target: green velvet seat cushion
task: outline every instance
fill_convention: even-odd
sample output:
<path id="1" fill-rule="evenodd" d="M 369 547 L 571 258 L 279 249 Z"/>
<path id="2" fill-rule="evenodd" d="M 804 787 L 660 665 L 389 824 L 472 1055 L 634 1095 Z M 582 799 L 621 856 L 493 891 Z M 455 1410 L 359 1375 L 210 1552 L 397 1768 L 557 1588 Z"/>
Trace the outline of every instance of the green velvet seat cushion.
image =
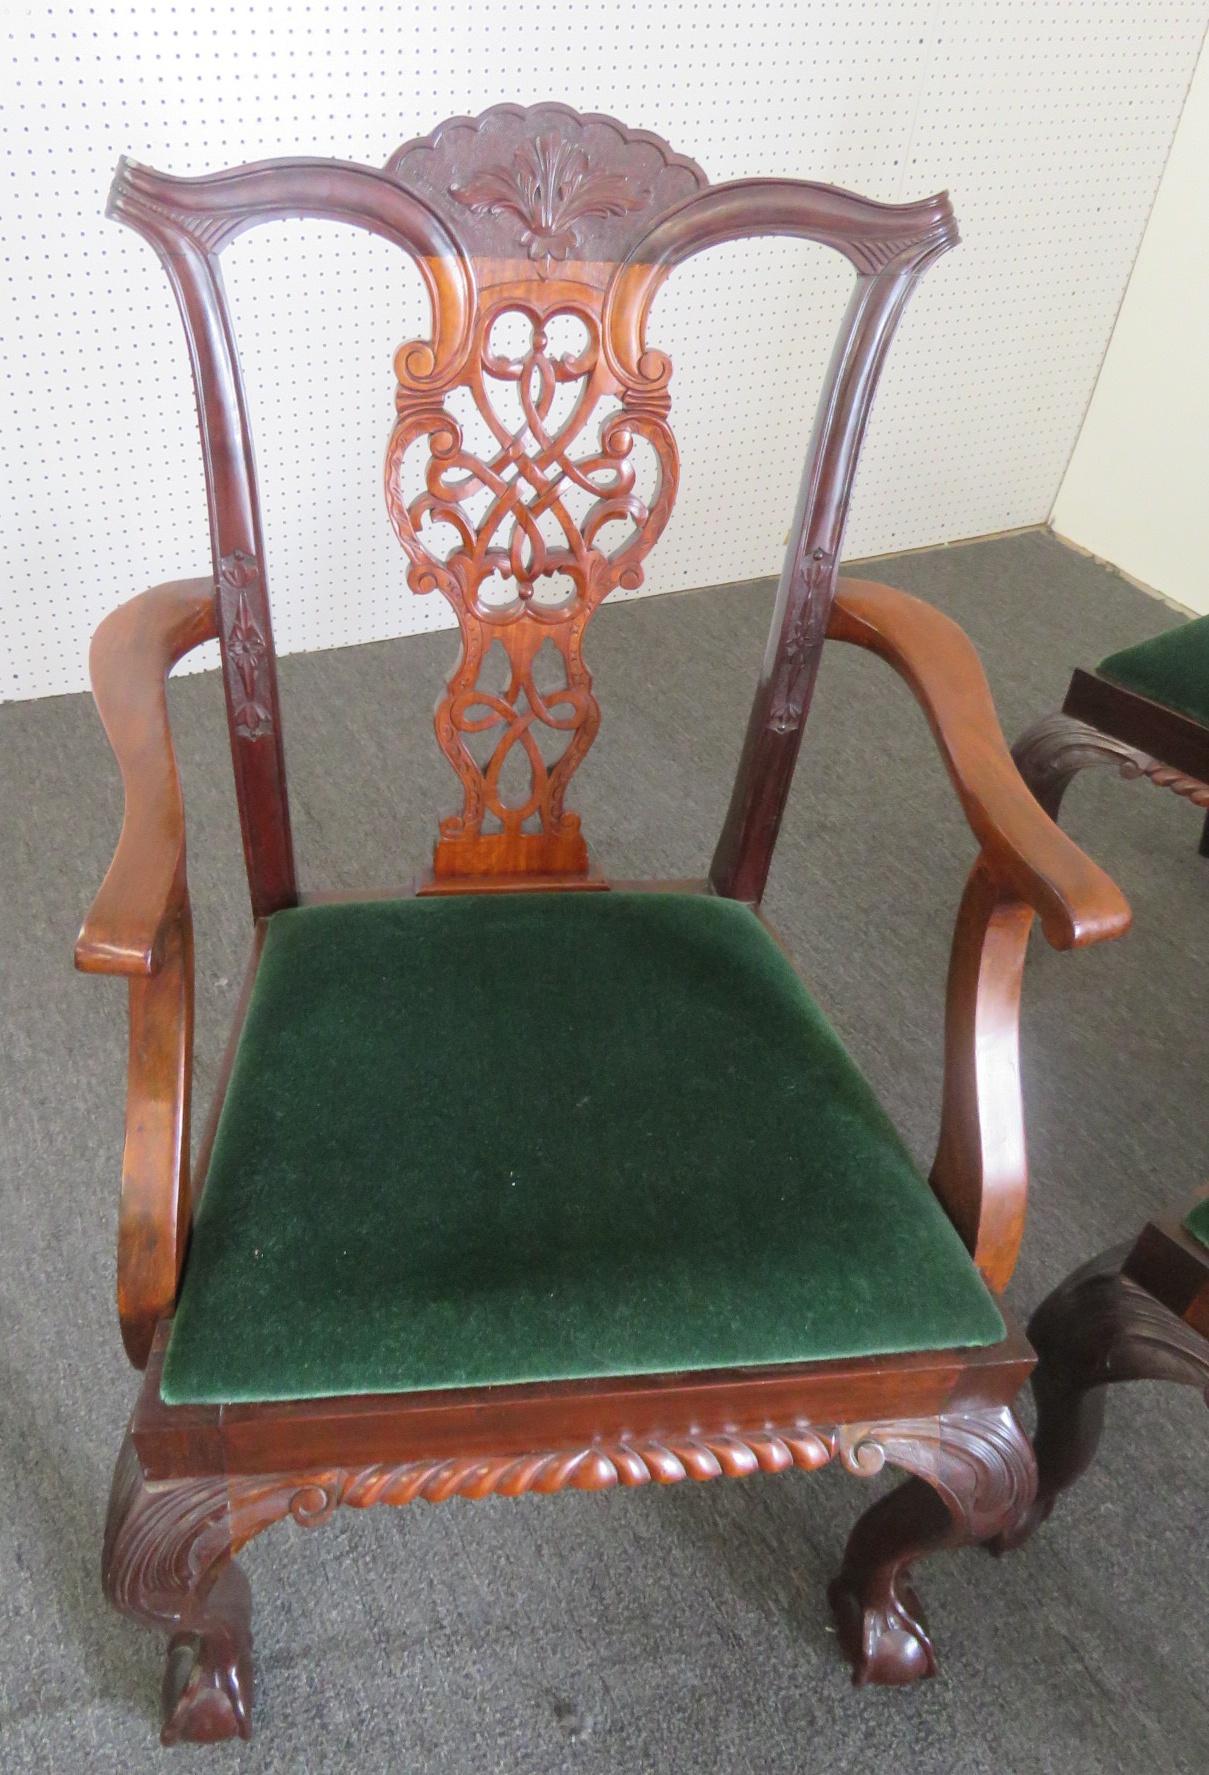
<path id="1" fill-rule="evenodd" d="M 1201 1244 L 1209 1248 L 1209 1194 L 1199 1201 L 1184 1221 L 1185 1228 Z"/>
<path id="2" fill-rule="evenodd" d="M 1209 615 L 1182 624 L 1144 642 L 1109 656 L 1096 668 L 1100 676 L 1209 726 Z"/>
<path id="3" fill-rule="evenodd" d="M 756 916 L 737 902 L 689 895 L 577 890 L 325 905 L 282 912 L 272 918 L 198 1213 L 162 1381 L 168 1402 L 237 1402 L 728 1367 L 997 1343 L 1003 1320 L 955 1232 L 840 1041 Z"/>

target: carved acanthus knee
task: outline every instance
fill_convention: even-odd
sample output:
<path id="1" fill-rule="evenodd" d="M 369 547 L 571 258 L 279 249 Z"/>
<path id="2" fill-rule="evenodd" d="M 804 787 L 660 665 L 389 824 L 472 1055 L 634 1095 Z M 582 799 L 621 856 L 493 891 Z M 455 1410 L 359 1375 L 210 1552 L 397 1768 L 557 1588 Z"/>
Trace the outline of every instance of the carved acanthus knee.
<path id="1" fill-rule="evenodd" d="M 1076 1271 L 1040 1305 L 1029 1324 L 1029 1336 L 1040 1358 L 1034 1381 L 1044 1386 L 1060 1379 L 1067 1390 L 1085 1390 L 1123 1380 L 1152 1379 L 1204 1387 L 1209 1386 L 1209 1341 L 1120 1269 L 1130 1247 L 1124 1245 L 1101 1255 Z"/>
<path id="2" fill-rule="evenodd" d="M 1209 785 L 1182 772 L 1075 717 L 1059 712 L 1042 718 L 1022 734 L 1013 748 L 1013 758 L 1021 775 L 1046 812 L 1056 820 L 1065 791 L 1076 772 L 1099 765 L 1116 768 L 1123 779 L 1147 778 L 1155 787 L 1165 788 L 1199 807 L 1209 807 Z"/>
<path id="3" fill-rule="evenodd" d="M 1041 718 L 1019 737 L 1011 754 L 1022 777 L 1047 814 L 1056 819 L 1067 786 L 1078 771 L 1096 766 L 1114 766 L 1125 779 L 1151 774 L 1162 768 L 1153 758 L 1072 716 L 1059 712 Z"/>
<path id="4" fill-rule="evenodd" d="M 989 1538 L 1027 1509 L 1035 1486 L 1031 1451 L 1009 1407 L 949 1416 L 824 1428 L 805 1423 L 749 1430 L 627 1439 L 530 1454 L 461 1456 L 351 1469 L 147 1482 L 129 1436 L 117 1465 L 105 1549 L 105 1589 L 116 1607 L 171 1634 L 164 1690 L 164 1741 L 248 1736 L 251 1698 L 251 1637 L 247 1584 L 231 1557 L 256 1533 L 288 1514 L 305 1527 L 321 1526 L 339 1508 L 576 1489 L 590 1490 L 821 1467 L 837 1457 L 852 1474 L 869 1478 L 890 1463 L 917 1477 L 870 1509 L 854 1531 L 832 1597 L 858 1681 L 906 1682 L 934 1670 L 933 1654 L 906 1571 L 912 1560 L 936 1549 Z"/>
<path id="5" fill-rule="evenodd" d="M 181 1480 L 155 1485 L 145 1481 L 133 1440 L 127 1434 L 115 1470 L 103 1549 L 103 1578 L 106 1595 L 116 1608 L 149 1624 L 173 1629 L 186 1617 L 215 1575 L 215 1568 L 230 1552 L 227 1485 L 222 1478 Z"/>
<path id="6" fill-rule="evenodd" d="M 1088 1469 L 1098 1448 L 1104 1419 L 1105 1387 L 1115 1382 L 1139 1379 L 1162 1380 L 1209 1389 L 1209 1342 L 1120 1270 L 1130 1247 L 1122 1246 L 1102 1254 L 1073 1273 L 1040 1305 L 1029 1324 L 1029 1336 L 1040 1358 L 1032 1381 L 1038 1417 L 1034 1439 L 1039 1475 L 1036 1502 L 997 1543 L 996 1551 L 1020 1546 L 1050 1515 L 1058 1497 Z"/>

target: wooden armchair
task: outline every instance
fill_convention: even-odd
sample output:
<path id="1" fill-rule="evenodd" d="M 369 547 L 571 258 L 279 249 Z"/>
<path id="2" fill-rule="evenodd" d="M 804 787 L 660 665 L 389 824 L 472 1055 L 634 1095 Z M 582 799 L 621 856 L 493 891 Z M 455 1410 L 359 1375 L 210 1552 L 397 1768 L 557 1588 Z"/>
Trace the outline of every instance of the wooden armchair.
<path id="1" fill-rule="evenodd" d="M 906 1567 L 932 1550 L 1006 1533 L 1033 1499 L 1034 1459 L 1011 1409 L 1034 1356 L 995 1299 L 1014 1268 L 1027 1187 L 1017 1063 L 1017 1002 L 1032 914 L 1058 948 L 1114 937 L 1129 921 L 1122 895 L 1041 811 L 1012 766 L 973 647 L 944 616 L 889 587 L 835 579 L 849 491 L 879 368 L 914 281 L 957 237 L 947 198 L 894 207 L 798 180 L 746 180 L 718 187 L 654 136 L 545 104 L 448 122 L 377 169 L 320 160 L 278 160 L 188 180 L 122 164 L 110 211 L 153 242 L 170 276 L 191 346 L 210 499 L 215 577 L 156 587 L 112 614 L 93 642 L 95 693 L 126 784 L 126 814 L 115 860 L 78 940 L 79 966 L 130 978 L 130 1079 L 118 1262 L 118 1310 L 129 1355 L 146 1373 L 115 1477 L 103 1564 L 113 1604 L 169 1634 L 163 1739 L 247 1736 L 252 1688 L 248 1589 L 232 1555 L 275 1520 L 322 1524 L 337 1507 L 659 1483 L 840 1463 L 860 1477 L 891 1463 L 914 1477 L 871 1509 L 854 1532 L 831 1595 L 857 1681 L 909 1682 L 935 1666 Z M 398 415 L 386 459 L 386 500 L 416 594 L 445 596 L 458 617 L 462 648 L 435 714 L 436 735 L 461 784 L 461 809 L 442 821 L 431 870 L 392 895 L 301 893 L 295 876 L 254 460 L 218 256 L 248 226 L 295 214 L 345 220 L 413 253 L 432 299 L 432 335 L 397 352 Z M 600 723 L 583 641 L 593 610 L 616 586 L 636 587 L 677 492 L 667 359 L 646 337 L 652 297 L 673 267 L 713 243 L 773 233 L 810 238 L 846 254 L 856 278 L 818 414 L 737 780 L 708 881 L 619 883 L 597 873 L 565 793 Z M 825 638 L 873 649 L 906 680 L 930 722 L 979 848 L 958 919 L 948 991 L 946 1079 L 939 1147 L 929 1186 L 764 922 L 759 907 Z M 188 1163 L 192 964 L 182 801 L 166 716 L 164 676 L 188 648 L 219 636 L 254 926 L 248 981 L 191 1189 Z M 477 432 L 445 408 L 455 389 L 470 391 Z"/>
<path id="2" fill-rule="evenodd" d="M 1110 1248 L 1076 1269 L 1055 1288 L 1031 1317 L 1027 1331 L 1040 1359 L 1032 1379 L 1037 1409 L 1035 1448 L 1039 1470 L 1038 1496 L 1000 1543 L 1018 1547 L 1050 1516 L 1059 1498 L 1089 1467 L 1099 1445 L 1109 1384 L 1146 1378 L 1209 1388 L 1209 1190 L 1180 1212 L 1150 1220 L 1133 1243 Z M 1075 669 L 1061 711 L 1041 718 L 1020 737 L 1012 751 L 1022 775 L 1050 816 L 1057 820 L 1065 791 L 1079 770 L 1100 766 L 1115 768 L 1126 780 L 1143 778 L 1209 810 L 1209 616 L 1176 626 L 1106 658 L 1092 671 Z M 1201 855 L 1209 856 L 1209 812 L 1200 842 Z"/>
<path id="3" fill-rule="evenodd" d="M 1061 711 L 1043 717 L 1019 737 L 1012 753 L 1023 776 L 1051 816 L 1057 819 L 1064 792 L 1079 770 L 1100 766 L 1114 767 L 1125 780 L 1143 778 L 1188 800 L 1193 807 L 1209 809 L 1209 616 L 1184 623 L 1104 659 L 1093 671 L 1075 668 Z M 1200 833 L 1200 854 L 1209 857 L 1209 810 Z"/>
<path id="4" fill-rule="evenodd" d="M 1204 1189 L 1180 1212 L 1150 1220 L 1134 1242 L 1107 1250 L 1071 1273 L 1039 1306 L 1027 1328 L 1040 1360 L 1032 1378 L 1038 1412 L 1034 1442 L 1040 1479 L 1034 1504 L 1021 1513 L 996 1548 L 1019 1546 L 1050 1516 L 1060 1496 L 1091 1466 L 1101 1439 L 1108 1385 L 1141 1379 L 1195 1386 L 1209 1400 L 1209 1189 Z"/>

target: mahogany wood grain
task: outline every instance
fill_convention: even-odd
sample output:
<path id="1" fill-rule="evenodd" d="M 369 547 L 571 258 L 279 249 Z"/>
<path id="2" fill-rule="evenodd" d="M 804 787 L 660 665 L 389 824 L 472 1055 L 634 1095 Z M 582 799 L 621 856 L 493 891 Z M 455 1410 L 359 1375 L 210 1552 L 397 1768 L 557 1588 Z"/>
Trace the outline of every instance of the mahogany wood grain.
<path id="1" fill-rule="evenodd" d="M 977 652 L 963 631 L 945 614 L 899 590 L 871 582 L 844 580 L 831 615 L 828 636 L 865 647 L 881 656 L 905 679 L 927 717 L 986 865 L 997 881 L 1037 913 L 1049 943 L 1062 950 L 1121 936 L 1130 926 L 1129 906 L 1116 884 L 1073 843 L 1040 808 L 1013 764 Z"/>
<path id="2" fill-rule="evenodd" d="M 939 1549 L 987 1542 L 1012 1531 L 1033 1506 L 1037 1479 L 1032 1450 L 1012 1409 L 1006 1405 L 965 1417 L 941 1417 L 934 1437 L 925 1439 L 907 1431 L 897 1445 L 893 1429 L 880 1445 L 888 1457 L 916 1477 L 876 1502 L 859 1521 L 848 1542 L 842 1567 L 829 1591 L 842 1645 L 852 1663 L 854 1683 L 905 1684 L 936 1673 L 936 1656 L 909 1573 L 920 1558 Z"/>
<path id="3" fill-rule="evenodd" d="M 75 951 L 76 966 L 86 972 L 149 976 L 157 970 L 186 899 L 184 809 L 168 717 L 166 682 L 169 671 L 185 654 L 216 635 L 213 586 L 203 578 L 158 585 L 114 610 L 97 629 L 90 652 L 90 674 L 95 701 L 122 775 L 125 800 L 123 824 L 114 859 L 81 929 Z"/>
<path id="4" fill-rule="evenodd" d="M 1122 1271 L 1178 1318 L 1209 1339 L 1209 1249 L 1189 1233 L 1184 1223 L 1189 1214 L 1209 1197 L 1209 1189 L 1203 1188 L 1177 1212 L 1157 1217 L 1146 1224 L 1122 1264 Z"/>
<path id="5" fill-rule="evenodd" d="M 894 262 L 873 280 L 858 279 L 825 382 L 776 597 L 770 630 L 731 799 L 709 873 L 718 891 L 740 899 L 759 900 L 763 894 L 807 719 L 828 623 L 853 477 L 880 369 L 911 289 L 929 262 L 957 241 L 956 225 L 938 215 L 908 262 Z"/>
<path id="6" fill-rule="evenodd" d="M 219 1121 L 255 984 L 256 976 L 268 928 L 268 921 L 263 919 L 255 922 L 249 954 L 220 1063 L 210 1106 L 199 1143 L 193 1170 L 192 1202 L 195 1209 L 201 1198 L 208 1175 L 211 1155 Z"/>
<path id="7" fill-rule="evenodd" d="M 1039 803 L 1056 821 L 1066 791 L 1080 771 L 1096 767 L 1112 769 L 1124 780 L 1143 779 L 1188 800 L 1194 806 L 1209 810 L 1209 784 L 1108 732 L 1061 710 L 1038 719 L 1020 736 L 1013 748 L 1014 762 Z"/>
<path id="8" fill-rule="evenodd" d="M 192 923 L 187 901 L 164 948 L 162 963 L 150 977 L 130 979 L 127 1095 L 117 1248 L 117 1304 L 123 1340 L 132 1364 L 143 1367 L 157 1322 L 174 1308 L 191 1222 L 189 1166 L 194 997 Z"/>
<path id="9" fill-rule="evenodd" d="M 1001 1291 L 1013 1273 L 1024 1229 L 1027 1193 L 1027 1160 L 1019 1062 L 1019 1005 L 1024 959 L 1034 911 L 1054 946 L 1069 947 L 1114 937 L 1129 927 L 1129 907 L 1114 884 L 1065 837 L 1029 792 L 1007 750 L 980 661 L 965 633 L 942 613 L 894 588 L 872 582 L 840 580 L 829 624 L 829 637 L 862 646 L 884 658 L 906 681 L 926 715 L 981 852 L 965 890 L 954 934 L 947 987 L 944 1091 L 940 1137 L 930 1180 L 992 1289 Z"/>
<path id="10" fill-rule="evenodd" d="M 227 1470 L 254 1473 L 326 1464 L 445 1459 L 454 1454 L 507 1456 L 602 1438 L 735 1432 L 771 1423 L 837 1423 L 980 1409 L 1010 1402 L 1028 1378 L 1034 1355 L 1009 1315 L 1006 1340 L 990 1347 L 782 1366 L 445 1391 L 206 1407 L 165 1406 L 159 1395 L 159 1373 L 170 1327 L 160 1327 L 131 1427 L 148 1478 L 205 1473 L 218 1452 Z"/>
<path id="11" fill-rule="evenodd" d="M 437 876 L 584 874 L 589 854 L 565 790 L 600 725 L 582 638 L 596 607 L 617 586 L 634 590 L 675 500 L 679 462 L 669 422 L 671 361 L 646 342 L 652 299 L 673 267 L 717 243 L 779 233 L 817 241 L 846 254 L 857 276 L 817 415 L 767 653 L 730 813 L 711 875 L 720 891 L 755 901 L 762 891 L 817 665 L 859 446 L 886 350 L 914 282 L 958 237 L 946 196 L 889 206 L 809 181 L 753 179 L 711 188 L 702 170 L 649 133 L 557 105 L 496 107 L 478 119 L 456 118 L 396 151 L 384 170 L 318 160 L 273 161 L 183 180 L 123 161 L 115 179 L 109 210 L 152 242 L 169 272 L 188 335 L 197 387 L 233 751 L 254 912 L 264 915 L 296 898 L 263 547 L 250 428 L 218 258 L 242 230 L 294 214 L 339 219 L 384 236 L 414 257 L 432 302 L 432 336 L 402 345 L 396 355 L 398 419 L 387 450 L 386 501 L 418 595 L 441 592 L 457 614 L 463 647 L 435 716 L 438 739 L 461 781 L 462 808 L 443 820 L 433 863 Z M 495 447 L 479 456 L 445 403 L 453 388 L 467 389 Z M 518 315 L 531 331 L 519 358 L 495 344 L 496 323 Z M 658 463 L 655 494 L 637 496 L 633 450 L 641 440 Z M 401 480 L 410 448 L 427 444 L 424 492 L 408 499 Z M 549 344 L 549 325 L 571 318 L 583 340 L 561 353 Z M 496 645 L 508 659 L 507 683 L 493 689 L 481 675 Z M 504 417 L 496 390 L 512 385 L 525 411 L 521 429 Z M 552 650 L 562 678 L 552 689 L 539 684 L 537 657 Z M 518 760 L 530 775 L 528 792 L 506 792 L 504 772 Z M 559 758 L 548 761 L 534 728 L 567 738 Z M 569 414 L 554 416 L 558 389 L 574 392 Z M 451 553 L 434 546 L 433 525 L 454 535 Z M 544 579 L 563 586 L 561 599 L 541 595 Z M 495 736 L 486 759 L 474 751 L 482 735 Z M 599 426 L 596 446 L 579 443 L 589 425 Z M 591 503 L 579 514 L 569 495 L 577 490 Z M 606 553 L 598 535 L 622 528 Z M 516 593 L 489 597 L 496 580 Z"/>
<path id="12" fill-rule="evenodd" d="M 217 1462 L 202 1476 L 150 1481 L 129 1435 L 118 1460 L 106 1529 L 103 1569 L 106 1595 L 123 1612 L 170 1633 L 162 1701 L 162 1742 L 209 1741 L 249 1735 L 253 1679 L 249 1591 L 232 1557 L 255 1535 L 288 1515 L 301 1528 L 320 1527 L 342 1506 L 354 1508 L 576 1489 L 594 1490 L 820 1468 L 837 1458 L 853 1476 L 867 1479 L 893 1464 L 914 1476 L 905 1487 L 879 1500 L 856 1527 L 830 1595 L 855 1681 L 902 1684 L 936 1673 L 935 1652 L 907 1571 L 926 1553 L 1011 1533 L 1033 1502 L 1037 1477 L 1031 1447 L 1009 1405 L 828 1426 L 800 1421 L 749 1428 L 604 1438 L 510 1455 L 474 1453 L 364 1466 L 333 1465 L 261 1474 L 223 1473 Z"/>
<path id="13" fill-rule="evenodd" d="M 215 634 L 213 589 L 206 580 L 159 585 L 122 606 L 103 622 L 93 641 L 90 664 L 95 699 L 122 774 L 126 809 L 114 859 L 76 943 L 76 964 L 85 971 L 129 976 L 129 1037 L 126 1117 L 118 1230 L 117 1303 L 124 1344 L 134 1365 L 144 1365 L 156 1323 L 174 1307 L 190 1224 L 189 1150 L 193 1023 L 193 935 L 187 888 L 184 809 L 168 720 L 166 679 L 175 662 Z"/>
<path id="14" fill-rule="evenodd" d="M 1100 1442 L 1108 1385 L 1134 1379 L 1162 1380 L 1205 1390 L 1209 1381 L 1209 1251 L 1188 1233 L 1183 1222 L 1194 1203 L 1177 1213 L 1148 1222 L 1132 1245 L 1103 1252 L 1068 1276 L 1037 1309 L 1028 1327 L 1041 1357 L 1034 1379 L 1039 1486 L 1035 1503 L 996 1538 L 997 1551 L 1021 1545 L 1048 1518 L 1060 1497 L 1090 1466 Z M 1038 719 L 1018 740 L 1012 754 L 1037 803 L 1056 820 L 1066 789 L 1081 770 L 1096 767 L 1114 768 L 1124 779 L 1146 779 L 1201 806 L 1209 806 L 1209 727 L 1093 673 L 1076 668 L 1061 711 Z M 1209 818 L 1199 848 L 1209 856 Z"/>
<path id="15" fill-rule="evenodd" d="M 940 1132 L 930 1180 L 990 1288 L 1001 1293 L 1014 1271 L 1024 1231 L 1027 1203 L 1028 1169 L 1019 1057 L 1019 1015 L 1023 968 L 1034 912 L 998 883 L 984 856 L 973 868 L 961 902 L 951 950 L 946 999 L 944 1080 Z"/>
<path id="16" fill-rule="evenodd" d="M 1209 783 L 1209 726 L 1081 668 L 1075 668 L 1063 705 L 1063 711 L 1177 769 L 1203 783 Z"/>
<path id="17" fill-rule="evenodd" d="M 1209 726 L 1101 677 L 1098 673 L 1075 670 L 1061 711 L 1043 716 L 1020 736 L 1012 750 L 1017 765 L 1041 805 L 1056 820 L 1065 791 L 1079 771 L 1097 766 L 1113 768 L 1126 780 L 1143 778 L 1184 798 L 1198 808 L 1209 810 Z M 1209 856 L 1209 814 L 1206 810 L 1199 848 L 1201 856 Z"/>

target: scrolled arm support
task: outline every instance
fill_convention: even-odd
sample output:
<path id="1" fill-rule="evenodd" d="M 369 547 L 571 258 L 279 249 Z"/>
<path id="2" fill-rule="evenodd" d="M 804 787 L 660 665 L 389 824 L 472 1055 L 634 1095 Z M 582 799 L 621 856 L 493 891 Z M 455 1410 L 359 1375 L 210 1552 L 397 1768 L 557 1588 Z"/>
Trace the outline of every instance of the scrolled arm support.
<path id="1" fill-rule="evenodd" d="M 966 884 L 953 937 L 946 995 L 945 1056 L 941 1125 L 930 1181 L 989 1286 L 999 1293 L 1014 1272 L 1025 1223 L 1028 1169 L 1019 1057 L 1019 1010 L 1025 956 L 1034 916 L 1032 909 L 999 885 L 984 857 L 979 857 Z"/>
<path id="2" fill-rule="evenodd" d="M 987 868 L 999 883 L 1037 913 L 1048 941 L 1061 950 L 1121 936 L 1130 924 L 1129 904 L 1111 879 L 1058 828 L 1033 798 L 1012 761 L 977 652 L 962 629 L 943 613 L 897 589 L 871 582 L 841 579 L 829 621 L 828 637 L 863 646 L 883 658 L 904 678 L 925 713 L 970 826 L 980 844 Z"/>
<path id="3" fill-rule="evenodd" d="M 168 719 L 166 679 L 173 666 L 190 650 L 217 635 L 213 583 L 207 578 L 158 585 L 114 610 L 96 630 L 89 655 L 94 699 L 122 775 L 125 799 L 123 824 L 114 858 L 80 932 L 75 949 L 76 966 L 85 972 L 139 976 L 156 973 L 186 901 L 184 807 Z"/>
<path id="4" fill-rule="evenodd" d="M 1111 880 L 1075 846 L 1038 805 L 1012 763 L 976 651 L 962 630 L 942 613 L 900 591 L 871 582 L 840 580 L 829 626 L 829 638 L 852 642 L 880 655 L 903 677 L 924 710 L 981 851 L 963 895 L 953 940 L 947 986 L 945 1068 L 941 1128 L 930 1181 L 990 1286 L 1000 1292 L 1014 1270 L 1024 1226 L 1028 1176 L 1019 1062 L 1019 1005 L 1025 955 L 1034 913 L 1054 947 L 1071 948 L 1118 936 L 1129 927 L 1129 905 Z"/>
<path id="5" fill-rule="evenodd" d="M 132 1363 L 145 1367 L 156 1323 L 174 1304 L 189 1225 L 189 1123 L 193 1012 L 192 925 L 187 891 L 183 800 L 168 722 L 166 678 L 183 654 L 215 634 L 213 585 L 207 578 L 159 585 L 117 609 L 102 623 L 94 638 L 90 661 L 94 697 L 120 768 L 125 791 L 125 816 L 115 856 L 76 944 L 76 963 L 84 971 L 128 976 L 130 1021 L 126 1126 L 118 1236 L 117 1304 L 124 1342 Z"/>

